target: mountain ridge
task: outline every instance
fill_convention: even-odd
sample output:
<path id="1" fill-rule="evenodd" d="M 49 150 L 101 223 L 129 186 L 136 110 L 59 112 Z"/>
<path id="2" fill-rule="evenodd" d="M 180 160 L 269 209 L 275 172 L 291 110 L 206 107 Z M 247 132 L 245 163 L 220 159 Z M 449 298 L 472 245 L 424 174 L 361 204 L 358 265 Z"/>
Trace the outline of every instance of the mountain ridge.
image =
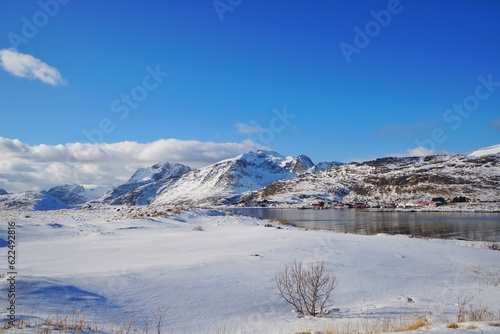
<path id="1" fill-rule="evenodd" d="M 301 175 L 292 180 L 281 180 L 256 191 L 247 194 L 239 200 L 239 204 L 258 203 L 264 201 L 286 204 L 294 204 L 309 203 L 319 200 L 331 201 L 392 202 L 400 202 L 420 200 L 429 200 L 434 197 L 443 197 L 449 199 L 459 196 L 465 196 L 472 199 L 500 201 L 500 154 L 495 154 L 476 157 L 457 155 L 441 155 L 433 156 L 396 158 L 388 157 L 359 163 L 355 162 L 333 167 L 319 172 Z"/>
<path id="2" fill-rule="evenodd" d="M 262 150 L 248 152 L 195 170 L 179 163 L 160 162 L 150 167 L 138 168 L 126 183 L 105 191 L 101 189 L 86 190 L 83 186 L 74 184 L 57 186 L 37 194 L 29 192 L 17 194 L 2 195 L 2 207 L 26 206 L 31 201 L 34 207 L 38 202 L 54 203 L 46 207 L 60 208 L 77 206 L 89 202 L 116 205 L 185 205 L 204 206 L 237 204 L 244 205 L 263 202 L 274 202 L 278 204 L 305 204 L 320 200 L 331 201 L 362 201 L 366 202 L 423 200 L 433 197 L 451 198 L 455 196 L 465 196 L 472 199 L 500 201 L 500 144 L 477 150 L 468 155 L 432 155 L 420 157 L 386 157 L 363 162 L 342 163 L 333 161 L 314 164 L 307 155 L 284 156 L 276 152 Z M 9 200 L 15 204 L 9 205 Z"/>
<path id="3" fill-rule="evenodd" d="M 256 152 L 249 152 L 230 159 L 224 160 L 208 166 L 200 168 L 184 175 L 179 181 L 171 187 L 165 187 L 160 190 L 158 196 L 152 203 L 157 204 L 170 204 L 211 205 L 232 204 L 245 192 L 255 190 L 279 179 L 290 178 L 296 176 L 296 172 L 308 166 L 310 159 L 303 156 L 296 158 L 289 156 L 284 156 L 272 151 L 260 150 Z"/>

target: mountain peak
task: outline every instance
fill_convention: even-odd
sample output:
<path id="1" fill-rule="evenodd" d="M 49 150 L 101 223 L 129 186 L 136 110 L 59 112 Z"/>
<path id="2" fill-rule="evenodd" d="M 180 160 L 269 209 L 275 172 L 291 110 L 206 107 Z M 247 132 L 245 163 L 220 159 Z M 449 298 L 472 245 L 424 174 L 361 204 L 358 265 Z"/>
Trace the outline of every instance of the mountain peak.
<path id="1" fill-rule="evenodd" d="M 43 194 L 47 194 L 57 199 L 70 206 L 82 204 L 98 197 L 104 192 L 109 190 L 109 187 L 100 187 L 94 188 L 89 190 L 84 188 L 84 186 L 76 184 L 68 184 L 64 185 L 55 186 L 46 191 L 44 190 L 40 192 Z"/>
<path id="2" fill-rule="evenodd" d="M 312 161 L 308 156 L 304 155 L 300 155 L 292 161 L 290 170 L 294 173 L 297 174 L 301 174 L 311 169 L 314 165 Z"/>
<path id="3" fill-rule="evenodd" d="M 142 168 L 137 169 L 130 179 L 125 183 L 102 195 L 100 198 L 103 202 L 110 204 L 119 205 L 123 204 L 144 205 L 149 204 L 157 194 L 158 190 L 174 183 L 185 174 L 191 171 L 191 168 L 182 164 L 164 161 L 156 164 L 150 167 Z"/>
<path id="4" fill-rule="evenodd" d="M 190 171 L 191 169 L 190 167 L 177 163 L 172 163 L 165 161 L 156 164 L 150 167 L 142 168 L 137 169 L 130 179 L 128 180 L 126 184 L 144 184 L 157 181 L 163 178 L 171 176 L 175 176 Z"/>
<path id="5" fill-rule="evenodd" d="M 285 158 L 285 157 L 274 151 L 262 150 L 259 150 L 255 151 L 250 151 L 239 155 L 233 158 L 230 158 L 222 161 L 227 161 L 242 160 L 251 161 L 265 159 L 281 159 Z M 219 163 L 220 162 L 216 162 L 215 164 Z"/>
<path id="6" fill-rule="evenodd" d="M 305 156 L 297 158 L 281 155 L 277 152 L 264 150 L 246 152 L 234 158 L 221 161 L 205 167 L 187 173 L 174 184 L 169 187 L 162 187 L 153 203 L 160 204 L 227 204 L 235 202 L 244 192 L 251 191 L 261 188 L 275 181 L 296 176 L 299 171 L 305 170 L 313 163 Z"/>

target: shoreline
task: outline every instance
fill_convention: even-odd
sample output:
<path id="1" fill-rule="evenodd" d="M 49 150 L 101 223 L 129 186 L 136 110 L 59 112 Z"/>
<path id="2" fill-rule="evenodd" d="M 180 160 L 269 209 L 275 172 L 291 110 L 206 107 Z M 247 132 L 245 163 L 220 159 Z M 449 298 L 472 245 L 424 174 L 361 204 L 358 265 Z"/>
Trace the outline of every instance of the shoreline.
<path id="1" fill-rule="evenodd" d="M 236 209 L 286 209 L 309 210 L 355 210 L 373 212 L 453 212 L 488 213 L 500 213 L 500 202 L 484 202 L 482 203 L 468 203 L 464 204 L 462 203 L 450 204 L 434 207 L 430 206 L 422 207 L 411 207 L 381 208 L 352 208 L 329 206 L 320 209 L 309 206 L 304 207 L 304 204 L 280 204 L 263 206 L 259 205 L 241 206 L 236 205 L 230 206 L 215 206 L 212 208 L 225 209 L 223 208 Z"/>

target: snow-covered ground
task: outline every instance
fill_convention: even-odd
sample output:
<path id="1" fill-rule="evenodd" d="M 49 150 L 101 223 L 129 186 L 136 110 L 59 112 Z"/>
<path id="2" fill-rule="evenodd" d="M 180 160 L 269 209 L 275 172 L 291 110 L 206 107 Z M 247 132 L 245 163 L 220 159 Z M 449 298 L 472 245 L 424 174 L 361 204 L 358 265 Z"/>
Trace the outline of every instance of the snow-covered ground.
<path id="1" fill-rule="evenodd" d="M 476 308 L 484 305 L 498 318 L 500 314 L 500 252 L 488 249 L 486 243 L 421 239 L 387 235 L 365 236 L 336 233 L 329 231 L 306 231 L 273 223 L 273 227 L 265 227 L 269 222 L 247 217 L 236 216 L 213 210 L 193 210 L 175 214 L 159 207 L 103 207 L 53 211 L 0 211 L 0 273 L 7 273 L 7 221 L 16 222 L 17 254 L 16 308 L 17 316 L 26 318 L 32 324 L 52 316 L 81 313 L 87 321 L 103 328 L 119 329 L 121 324 L 130 323 L 139 328 L 148 320 L 151 332 L 156 332 L 154 316 L 164 311 L 165 319 L 162 333 L 297 333 L 303 331 L 325 331 L 336 326 L 342 328 L 369 323 L 370 319 L 409 318 L 421 315 L 431 321 L 427 331 L 434 333 L 500 333 L 500 327 L 492 326 L 488 322 L 460 324 L 461 329 L 449 329 L 442 320 L 446 318 L 451 322 L 456 320 L 457 298 L 473 297 L 469 304 Z M 298 316 L 278 294 L 274 278 L 275 272 L 296 259 L 305 262 L 325 261 L 328 272 L 334 272 L 338 279 L 338 286 L 333 292 L 331 314 L 321 319 Z M 5 319 L 9 284 L 4 276 L 0 281 L 2 298 L 1 317 Z M 17 332 L 30 331 L 26 328 Z"/>

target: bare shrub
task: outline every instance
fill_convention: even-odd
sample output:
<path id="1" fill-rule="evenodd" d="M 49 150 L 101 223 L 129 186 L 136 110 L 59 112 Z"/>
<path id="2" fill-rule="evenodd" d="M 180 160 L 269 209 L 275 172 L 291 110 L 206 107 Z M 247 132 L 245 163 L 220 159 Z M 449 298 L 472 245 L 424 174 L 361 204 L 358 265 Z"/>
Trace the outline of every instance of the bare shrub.
<path id="1" fill-rule="evenodd" d="M 494 320 L 494 313 L 490 311 L 488 307 L 484 305 L 481 305 L 474 307 L 470 304 L 468 312 L 467 310 L 467 320 L 470 321 L 476 322 L 477 321 L 489 321 Z"/>
<path id="2" fill-rule="evenodd" d="M 337 280 L 335 274 L 326 274 L 324 266 L 324 262 L 311 263 L 306 269 L 301 262 L 296 260 L 292 263 L 287 263 L 282 271 L 278 271 L 275 276 L 275 280 L 281 296 L 290 304 L 294 307 L 296 311 L 302 315 L 322 316 L 329 306 L 327 304 L 331 294 L 337 285 Z"/>
<path id="3" fill-rule="evenodd" d="M 500 251 L 500 243 L 492 243 L 488 245 L 488 248 L 491 250 L 495 250 Z"/>
<path id="4" fill-rule="evenodd" d="M 458 294 L 460 295 L 457 295 L 457 321 L 458 323 L 465 322 L 467 318 L 467 307 L 473 299 L 474 297 L 471 295 Z"/>
<path id="5" fill-rule="evenodd" d="M 163 328 L 167 313 L 167 309 L 165 306 L 161 305 L 162 306 L 159 306 L 152 312 L 154 317 L 155 325 L 156 323 L 157 334 L 161 334 Z"/>
<path id="6" fill-rule="evenodd" d="M 490 321 L 495 320 L 495 314 L 491 311 L 490 311 L 489 307 L 485 305 L 481 302 L 478 304 L 472 304 L 473 299 L 474 301 L 474 296 L 466 294 L 458 294 L 457 297 L 457 313 L 456 315 L 457 319 L 457 323 L 472 321 L 472 322 L 481 321 Z"/>
<path id="7" fill-rule="evenodd" d="M 193 229 L 193 231 L 205 231 L 203 227 L 201 226 L 195 226 Z"/>

